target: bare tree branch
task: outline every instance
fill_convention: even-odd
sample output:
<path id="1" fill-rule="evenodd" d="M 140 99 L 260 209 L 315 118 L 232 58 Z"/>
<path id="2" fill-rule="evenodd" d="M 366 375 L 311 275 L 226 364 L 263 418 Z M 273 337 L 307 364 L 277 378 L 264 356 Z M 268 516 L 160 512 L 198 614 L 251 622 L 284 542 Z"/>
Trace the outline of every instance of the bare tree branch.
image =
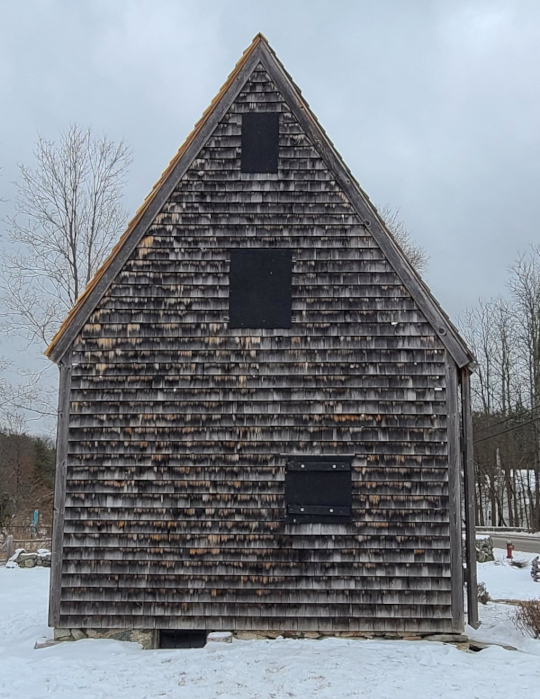
<path id="1" fill-rule="evenodd" d="M 429 256 L 424 248 L 414 243 L 411 234 L 407 229 L 404 222 L 399 219 L 399 209 L 395 210 L 388 205 L 378 208 L 378 213 L 383 219 L 388 229 L 399 246 L 417 272 L 422 273 L 426 271 L 429 260 Z"/>
<path id="2" fill-rule="evenodd" d="M 57 143 L 39 137 L 34 153 L 35 169 L 21 165 L 15 216 L 7 219 L 10 246 L 4 253 L 0 267 L 4 328 L 23 337 L 30 343 L 48 344 L 65 316 L 107 255 L 125 225 L 127 216 L 121 205 L 121 196 L 131 158 L 130 150 L 125 142 L 114 143 L 105 137 L 95 137 L 91 130 L 72 125 Z"/>

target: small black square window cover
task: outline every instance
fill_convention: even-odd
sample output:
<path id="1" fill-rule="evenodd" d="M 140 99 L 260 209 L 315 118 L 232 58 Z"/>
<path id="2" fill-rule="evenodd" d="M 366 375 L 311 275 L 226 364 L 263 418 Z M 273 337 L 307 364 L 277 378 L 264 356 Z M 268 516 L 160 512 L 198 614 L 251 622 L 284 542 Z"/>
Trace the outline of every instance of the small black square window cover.
<path id="1" fill-rule="evenodd" d="M 279 113 L 244 113 L 242 117 L 241 146 L 241 173 L 278 173 L 279 127 Z"/>
<path id="2" fill-rule="evenodd" d="M 231 251 L 229 290 L 229 328 L 291 328 L 292 249 L 236 249 Z"/>
<path id="3" fill-rule="evenodd" d="M 285 492 L 286 520 L 291 523 L 343 523 L 351 520 L 352 497 L 351 472 L 351 457 L 313 456 L 288 460 L 285 477 Z"/>

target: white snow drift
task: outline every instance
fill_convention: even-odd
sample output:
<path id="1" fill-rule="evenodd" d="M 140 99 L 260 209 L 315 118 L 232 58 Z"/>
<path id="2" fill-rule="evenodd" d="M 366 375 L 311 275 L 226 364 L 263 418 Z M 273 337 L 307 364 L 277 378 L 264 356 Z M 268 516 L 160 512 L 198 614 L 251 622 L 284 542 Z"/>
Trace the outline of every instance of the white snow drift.
<path id="1" fill-rule="evenodd" d="M 231 643 L 210 643 L 204 649 L 143 651 L 138 645 L 107 640 L 83 640 L 34 651 L 34 643 L 52 635 L 46 624 L 49 570 L 43 568 L 23 569 L 0 568 L 0 698 L 20 699 L 53 697 L 57 699 L 144 699 L 162 697 L 184 699 L 313 699 L 347 698 L 376 699 L 505 699 L 536 696 L 540 682 L 540 642 L 526 638 L 512 627 L 507 606 L 491 604 L 481 610 L 487 621 L 476 637 L 518 646 L 521 650 L 511 652 L 498 647 L 491 647 L 478 653 L 462 652 L 453 646 L 424 641 L 374 641 L 338 639 L 314 640 L 238 641 Z M 496 571 L 491 579 L 491 586 L 501 576 Z M 508 567 L 486 564 L 501 572 Z M 479 578 L 487 577 L 482 569 Z M 517 575 L 528 575 L 522 569 Z"/>

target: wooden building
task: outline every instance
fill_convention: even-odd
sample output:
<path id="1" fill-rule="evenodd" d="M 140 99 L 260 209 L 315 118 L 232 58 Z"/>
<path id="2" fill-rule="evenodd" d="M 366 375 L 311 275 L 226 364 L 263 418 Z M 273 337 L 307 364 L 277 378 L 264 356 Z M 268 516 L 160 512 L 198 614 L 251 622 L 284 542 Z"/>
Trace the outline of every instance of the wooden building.
<path id="1" fill-rule="evenodd" d="M 93 629 L 218 630 L 412 633 L 461 632 L 464 625 L 464 574 L 468 578 L 469 620 L 476 624 L 472 466 L 469 380 L 473 359 L 463 340 L 405 257 L 263 36 L 257 35 L 51 343 L 46 353 L 61 368 L 50 621 L 56 627 Z"/>

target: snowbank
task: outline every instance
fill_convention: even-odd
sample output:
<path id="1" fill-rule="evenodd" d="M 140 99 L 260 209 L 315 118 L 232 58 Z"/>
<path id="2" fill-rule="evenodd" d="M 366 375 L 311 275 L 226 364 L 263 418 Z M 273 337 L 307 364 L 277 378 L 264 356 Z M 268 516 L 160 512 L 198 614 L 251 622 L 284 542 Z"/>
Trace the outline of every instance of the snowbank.
<path id="1" fill-rule="evenodd" d="M 481 625 L 477 630 L 467 627 L 466 632 L 470 639 L 486 643 L 494 643 L 512 646 L 523 652 L 538 656 L 540 656 L 540 641 L 524 634 L 513 624 L 513 618 L 515 611 L 515 606 L 502 604 L 489 603 L 480 607 Z M 510 694 L 509 699 L 514 696 Z"/>

